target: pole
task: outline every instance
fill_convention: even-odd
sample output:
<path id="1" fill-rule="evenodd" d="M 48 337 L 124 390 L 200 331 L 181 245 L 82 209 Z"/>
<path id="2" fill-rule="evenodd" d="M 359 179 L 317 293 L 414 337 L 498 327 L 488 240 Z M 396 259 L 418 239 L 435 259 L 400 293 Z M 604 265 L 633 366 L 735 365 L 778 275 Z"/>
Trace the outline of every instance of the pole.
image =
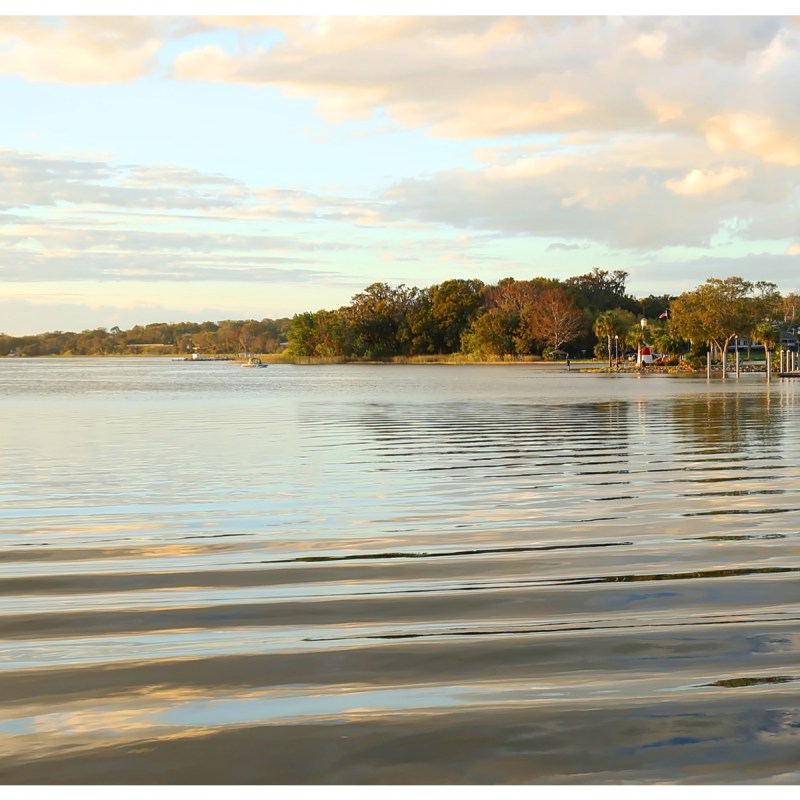
<path id="1" fill-rule="evenodd" d="M 769 383 L 771 379 L 771 365 L 770 352 L 765 344 L 766 368 L 766 379 Z"/>
<path id="2" fill-rule="evenodd" d="M 709 379 L 710 381 L 711 375 L 711 350 L 707 351 L 707 379 Z"/>
<path id="3" fill-rule="evenodd" d="M 644 333 L 648 323 L 646 318 L 642 317 L 640 321 L 641 332 L 641 336 L 639 337 L 638 352 L 638 367 L 643 368 L 644 366 L 642 352 L 642 347 L 644 343 Z"/>

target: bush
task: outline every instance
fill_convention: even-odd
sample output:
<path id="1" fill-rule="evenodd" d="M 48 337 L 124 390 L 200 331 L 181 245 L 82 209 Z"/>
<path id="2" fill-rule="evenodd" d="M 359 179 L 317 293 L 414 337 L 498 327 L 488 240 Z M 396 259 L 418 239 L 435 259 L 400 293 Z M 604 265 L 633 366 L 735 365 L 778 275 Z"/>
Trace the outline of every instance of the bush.
<path id="1" fill-rule="evenodd" d="M 706 352 L 693 349 L 684 358 L 684 363 L 692 369 L 701 369 L 705 367 L 707 357 Z"/>

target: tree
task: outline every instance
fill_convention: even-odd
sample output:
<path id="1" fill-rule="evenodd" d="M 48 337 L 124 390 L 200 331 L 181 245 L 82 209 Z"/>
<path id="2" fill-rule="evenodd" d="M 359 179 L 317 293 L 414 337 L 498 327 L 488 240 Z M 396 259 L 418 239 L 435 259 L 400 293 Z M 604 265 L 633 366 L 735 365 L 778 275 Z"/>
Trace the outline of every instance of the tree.
<path id="1" fill-rule="evenodd" d="M 671 304 L 671 328 L 677 335 L 694 342 L 702 341 L 716 346 L 722 352 L 723 376 L 727 370 L 727 350 L 734 337 L 749 332 L 753 325 L 754 304 L 751 295 L 753 284 L 738 277 L 730 277 L 725 279 L 711 278 L 695 290 L 681 295 Z"/>
<path id="2" fill-rule="evenodd" d="M 674 298 L 668 294 L 657 296 L 651 294 L 638 300 L 642 317 L 650 319 L 658 319 L 666 311 L 668 311 L 671 303 Z"/>
<path id="3" fill-rule="evenodd" d="M 291 320 L 288 335 L 288 353 L 294 356 L 309 357 L 315 355 L 316 345 L 316 314 L 311 311 L 295 315 Z"/>
<path id="4" fill-rule="evenodd" d="M 340 309 L 336 311 L 318 311 L 315 317 L 315 344 L 314 355 L 325 358 L 349 358 L 355 350 L 355 332 L 349 322 L 346 309 Z"/>
<path id="5" fill-rule="evenodd" d="M 476 279 L 452 279 L 430 288 L 430 311 L 434 326 L 434 339 L 436 350 L 440 353 L 451 353 L 457 351 L 460 347 L 462 336 L 484 307 L 483 282 Z"/>
<path id="6" fill-rule="evenodd" d="M 625 289 L 628 273 L 621 270 L 610 272 L 595 267 L 592 272 L 584 275 L 568 278 L 565 282 L 566 288 L 575 290 L 581 298 L 584 304 L 591 309 L 602 312 L 614 308 L 626 308 L 634 312 L 637 307 L 635 299 L 626 295 Z"/>
<path id="7" fill-rule="evenodd" d="M 493 307 L 475 319 L 470 329 L 463 334 L 461 347 L 462 351 L 479 357 L 494 356 L 503 357 L 515 353 L 515 337 L 519 324 L 519 314 L 515 311 L 499 307 Z"/>
<path id="8" fill-rule="evenodd" d="M 541 292 L 547 289 L 561 286 L 560 282 L 556 279 L 537 278 L 519 281 L 512 278 L 504 278 L 496 286 L 488 288 L 487 306 L 492 307 L 498 307 L 519 312 L 536 303 Z"/>
<path id="9" fill-rule="evenodd" d="M 783 320 L 791 326 L 795 327 L 800 319 L 800 295 L 796 293 L 789 293 L 783 300 Z"/>
<path id="10" fill-rule="evenodd" d="M 686 342 L 679 337 L 675 336 L 669 327 L 655 329 L 653 336 L 654 343 L 660 353 L 670 356 L 674 356 L 686 350 Z"/>
<path id="11" fill-rule="evenodd" d="M 775 283 L 766 281 L 758 281 L 753 286 L 752 292 L 753 296 L 752 308 L 753 326 L 763 321 L 778 321 L 784 314 L 784 301 L 779 292 Z"/>
<path id="12" fill-rule="evenodd" d="M 466 340 L 472 352 L 486 351 L 493 355 L 501 356 L 534 352 L 537 344 L 528 331 L 523 331 L 521 325 L 523 317 L 537 301 L 542 291 L 548 288 L 560 286 L 559 280 L 553 279 L 537 278 L 519 281 L 509 277 L 503 279 L 495 286 L 485 287 L 484 292 L 488 310 L 475 321 Z"/>
<path id="13" fill-rule="evenodd" d="M 531 306 L 523 312 L 520 325 L 520 336 L 528 336 L 555 350 L 576 338 L 584 329 L 584 320 L 582 312 L 562 287 L 552 287 L 541 292 L 535 305 Z"/>
<path id="14" fill-rule="evenodd" d="M 398 331 L 398 345 L 410 354 L 430 354 L 436 352 L 436 323 L 432 314 L 432 305 L 430 289 L 424 289 L 420 290 L 415 288 L 411 291 L 415 294 L 409 300 L 406 311 Z"/>
<path id="15" fill-rule="evenodd" d="M 398 332 L 417 291 L 401 285 L 395 289 L 384 283 L 374 283 L 353 298 L 350 306 L 343 310 L 354 329 L 356 354 L 368 358 L 379 358 L 394 354 L 399 350 Z"/>
<path id="16" fill-rule="evenodd" d="M 754 341 L 764 346 L 765 352 L 765 362 L 767 377 L 768 381 L 771 374 L 771 353 L 780 341 L 780 329 L 776 323 L 772 321 L 765 320 L 758 323 L 754 327 L 751 335 Z"/>
<path id="17" fill-rule="evenodd" d="M 596 319 L 593 326 L 593 330 L 596 336 L 606 339 L 609 368 L 612 366 L 612 348 L 611 344 L 612 338 L 620 338 L 624 339 L 628 330 L 634 322 L 634 315 L 623 309 L 613 309 L 601 313 Z"/>

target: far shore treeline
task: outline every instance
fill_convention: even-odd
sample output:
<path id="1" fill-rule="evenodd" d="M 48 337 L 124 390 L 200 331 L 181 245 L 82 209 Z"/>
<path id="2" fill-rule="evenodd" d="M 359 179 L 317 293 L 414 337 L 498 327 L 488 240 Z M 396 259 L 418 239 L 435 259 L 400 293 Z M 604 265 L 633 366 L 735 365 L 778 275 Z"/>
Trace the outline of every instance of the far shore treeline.
<path id="1" fill-rule="evenodd" d="M 299 313 L 290 319 L 230 320 L 215 322 L 155 323 L 123 330 L 116 327 L 70 332 L 58 331 L 19 337 L 0 334 L 0 356 L 187 354 L 233 355 L 239 353 L 281 354 L 288 360 L 370 361 L 459 355 L 475 361 L 563 357 L 613 359 L 647 342 L 668 362 L 704 360 L 709 347 L 724 355 L 735 336 L 773 350 L 786 330 L 794 333 L 800 317 L 800 296 L 794 293 L 782 296 L 773 282 L 752 283 L 739 278 L 711 278 L 695 289 L 676 296 L 664 295 L 635 298 L 626 292 L 627 272 L 595 269 L 590 273 L 561 280 L 538 277 L 526 280 L 507 278 L 492 286 L 476 279 L 451 279 L 424 289 L 375 283 L 354 296 L 350 304 L 338 309 Z"/>

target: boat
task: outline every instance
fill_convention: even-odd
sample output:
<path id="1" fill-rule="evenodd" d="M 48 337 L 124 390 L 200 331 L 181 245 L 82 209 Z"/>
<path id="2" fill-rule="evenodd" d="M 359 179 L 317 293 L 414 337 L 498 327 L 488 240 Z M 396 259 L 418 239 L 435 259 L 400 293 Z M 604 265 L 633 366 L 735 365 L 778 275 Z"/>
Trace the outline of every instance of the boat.
<path id="1" fill-rule="evenodd" d="M 256 368 L 264 368 L 269 365 L 263 363 L 260 358 L 256 357 L 250 357 L 248 361 L 242 364 L 243 367 Z"/>

